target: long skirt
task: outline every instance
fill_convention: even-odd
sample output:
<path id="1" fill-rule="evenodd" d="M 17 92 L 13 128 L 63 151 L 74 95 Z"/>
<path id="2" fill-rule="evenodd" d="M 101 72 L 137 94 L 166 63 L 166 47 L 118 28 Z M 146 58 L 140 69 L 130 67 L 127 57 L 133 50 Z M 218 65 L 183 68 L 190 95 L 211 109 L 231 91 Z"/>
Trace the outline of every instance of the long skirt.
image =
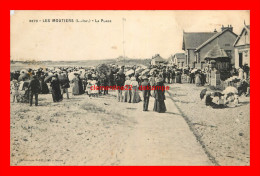
<path id="1" fill-rule="evenodd" d="M 162 113 L 166 112 L 166 108 L 164 100 L 155 100 L 154 105 L 154 109 L 152 110 L 157 112 Z"/>
<path id="2" fill-rule="evenodd" d="M 130 90 L 125 90 L 124 93 L 124 97 L 123 101 L 126 102 L 131 103 L 132 93 L 132 91 Z"/>
<path id="3" fill-rule="evenodd" d="M 53 87 L 52 90 L 52 94 L 53 102 L 58 102 L 62 100 L 63 98 L 61 94 L 61 89 L 56 87 Z"/>
<path id="4" fill-rule="evenodd" d="M 49 89 L 47 84 L 44 82 L 40 82 L 41 89 L 41 93 L 44 94 L 48 94 L 49 93 Z"/>
<path id="5" fill-rule="evenodd" d="M 177 75 L 176 78 L 176 83 L 181 83 L 181 75 Z"/>
<path id="6" fill-rule="evenodd" d="M 199 76 L 196 76 L 195 78 L 195 82 L 196 86 L 200 86 L 201 85 L 201 81 Z"/>
<path id="7" fill-rule="evenodd" d="M 132 98 L 131 96 L 132 100 L 131 98 L 131 103 L 137 103 L 141 101 L 141 98 L 138 91 L 138 89 L 136 86 L 132 88 Z"/>

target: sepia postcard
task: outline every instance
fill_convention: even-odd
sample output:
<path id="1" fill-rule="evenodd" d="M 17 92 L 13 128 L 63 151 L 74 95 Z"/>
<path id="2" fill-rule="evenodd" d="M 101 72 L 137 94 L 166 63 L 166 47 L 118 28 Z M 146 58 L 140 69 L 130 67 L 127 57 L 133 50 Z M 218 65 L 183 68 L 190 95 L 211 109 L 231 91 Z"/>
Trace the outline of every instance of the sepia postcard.
<path id="1" fill-rule="evenodd" d="M 10 154 L 11 166 L 250 166 L 250 11 L 244 10 L 144 10 L 10 10 L 10 50 Z"/>

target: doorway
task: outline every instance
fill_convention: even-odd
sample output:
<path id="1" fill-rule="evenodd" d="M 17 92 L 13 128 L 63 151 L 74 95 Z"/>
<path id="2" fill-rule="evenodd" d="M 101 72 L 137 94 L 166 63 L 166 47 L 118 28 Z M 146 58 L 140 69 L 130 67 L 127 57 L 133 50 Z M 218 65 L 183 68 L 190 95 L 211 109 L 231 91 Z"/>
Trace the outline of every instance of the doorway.
<path id="1" fill-rule="evenodd" d="M 243 53 L 239 53 L 239 67 L 242 68 L 243 64 Z"/>

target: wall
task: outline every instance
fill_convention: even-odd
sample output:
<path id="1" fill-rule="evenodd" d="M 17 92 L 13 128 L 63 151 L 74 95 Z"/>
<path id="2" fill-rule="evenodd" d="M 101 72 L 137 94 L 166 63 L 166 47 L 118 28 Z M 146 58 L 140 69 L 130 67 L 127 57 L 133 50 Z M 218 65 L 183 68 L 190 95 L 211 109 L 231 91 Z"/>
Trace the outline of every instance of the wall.
<path id="1" fill-rule="evenodd" d="M 242 64 L 245 65 L 243 64 L 248 64 L 249 68 L 250 66 L 250 46 L 248 45 L 244 46 L 238 47 L 235 48 L 235 68 L 239 68 L 239 53 L 242 53 L 243 57 L 242 55 L 243 60 Z"/>
<path id="2" fill-rule="evenodd" d="M 244 28 L 240 38 L 239 37 L 239 41 L 236 43 L 235 48 L 235 67 L 238 68 L 239 68 L 239 53 L 242 53 L 243 57 L 243 63 L 242 63 L 243 65 L 247 63 L 250 68 L 250 33 L 249 33 L 244 29 L 246 28 Z M 247 32 L 247 35 L 245 35 L 245 32 Z"/>
<path id="3" fill-rule="evenodd" d="M 221 35 L 217 38 L 216 38 L 212 41 L 202 48 L 200 50 L 200 61 L 205 61 L 204 59 L 209 50 L 210 50 L 215 46 L 218 44 L 219 44 L 220 48 L 224 49 L 225 50 L 231 50 L 231 64 L 235 64 L 235 56 L 234 47 L 233 45 L 236 39 L 236 36 L 231 33 L 230 31 L 227 31 Z M 227 44 L 229 45 L 226 45 Z"/>
<path id="4" fill-rule="evenodd" d="M 195 49 L 193 50 L 188 50 L 189 63 L 187 64 L 191 67 L 194 67 L 194 63 L 196 60 L 196 56 Z"/>

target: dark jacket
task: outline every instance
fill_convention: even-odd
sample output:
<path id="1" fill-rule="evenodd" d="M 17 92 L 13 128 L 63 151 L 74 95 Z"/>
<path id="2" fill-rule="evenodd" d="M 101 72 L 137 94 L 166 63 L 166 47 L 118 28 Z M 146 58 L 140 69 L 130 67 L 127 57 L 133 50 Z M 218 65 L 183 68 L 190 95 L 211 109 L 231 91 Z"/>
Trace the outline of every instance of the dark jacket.
<path id="1" fill-rule="evenodd" d="M 147 81 L 143 81 L 141 84 L 142 87 L 143 97 L 149 97 L 151 94 L 151 89 L 150 91 L 151 87 L 150 89 L 150 83 Z"/>
<path id="2" fill-rule="evenodd" d="M 156 100 L 160 101 L 164 101 L 166 99 L 165 96 L 165 90 L 162 90 L 162 87 L 164 87 L 164 84 L 162 83 L 157 83 L 156 88 L 158 90 L 155 90 L 155 95 L 154 96 Z"/>
<path id="3" fill-rule="evenodd" d="M 122 75 L 118 74 L 117 73 L 116 80 L 116 85 L 119 86 L 124 86 L 125 78 L 125 74 L 120 74 Z"/>
<path id="4" fill-rule="evenodd" d="M 41 89 L 39 80 L 36 78 L 32 78 L 29 83 L 28 90 L 32 92 L 33 93 L 39 93 Z"/>

